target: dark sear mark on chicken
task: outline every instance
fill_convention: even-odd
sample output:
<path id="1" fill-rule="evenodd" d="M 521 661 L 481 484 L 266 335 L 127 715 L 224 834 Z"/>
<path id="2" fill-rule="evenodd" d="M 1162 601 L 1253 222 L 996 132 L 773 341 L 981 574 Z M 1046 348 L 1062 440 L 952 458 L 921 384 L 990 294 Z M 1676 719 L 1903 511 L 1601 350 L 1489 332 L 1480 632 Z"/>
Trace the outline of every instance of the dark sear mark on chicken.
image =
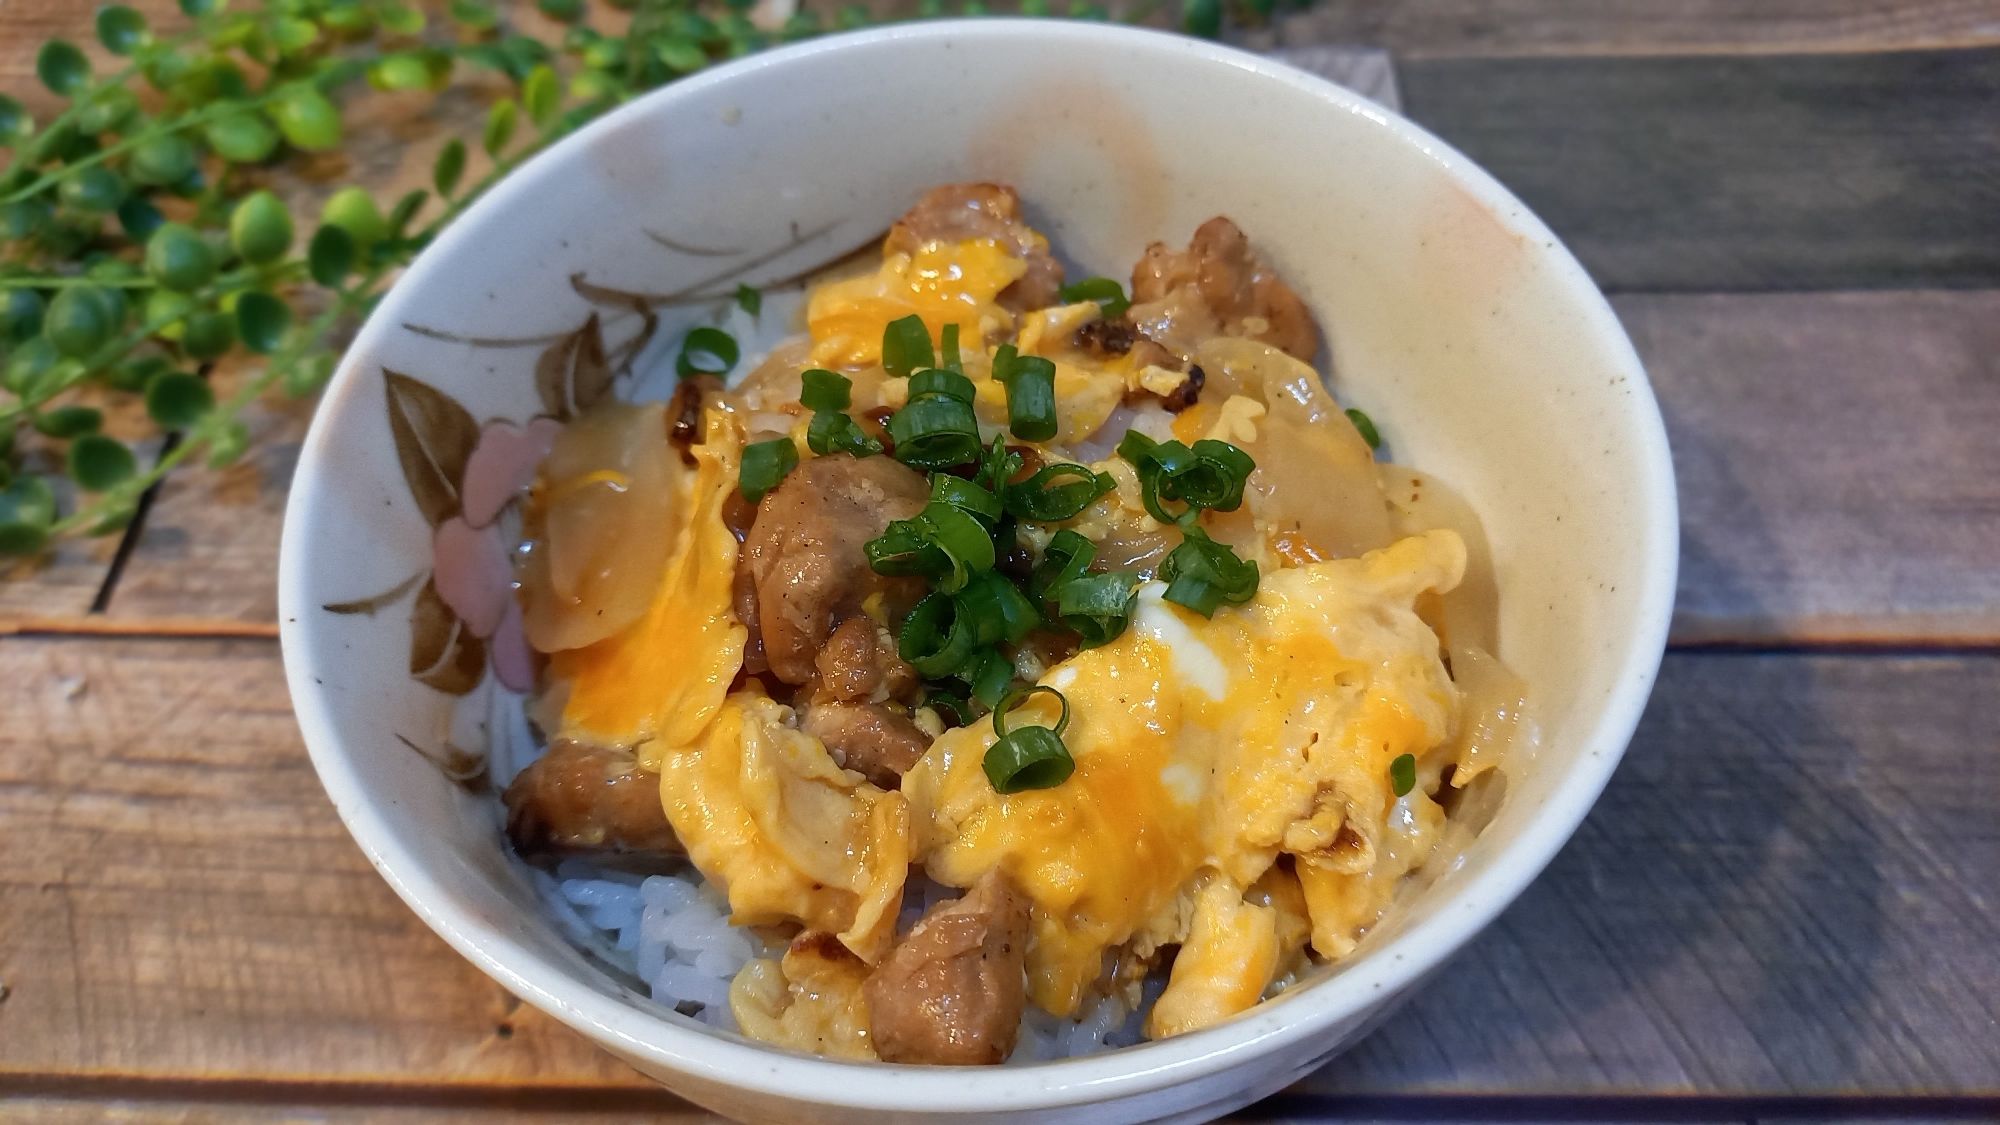
<path id="1" fill-rule="evenodd" d="M 517 852 L 526 858 L 548 860 L 580 856 L 607 866 L 642 872 L 668 870 L 685 851 L 666 818 L 661 801 L 659 775 L 642 769 L 632 751 L 561 738 L 513 779 L 501 796 L 508 811 L 507 833 Z"/>
<path id="2" fill-rule="evenodd" d="M 1013 1052 L 1025 1003 L 1024 961 L 1029 919 L 1028 900 L 998 871 L 983 876 L 962 898 L 934 905 L 876 968 L 863 987 L 869 1010 L 871 1040 L 879 1057 L 886 1062 L 956 1065 L 999 1064 Z"/>

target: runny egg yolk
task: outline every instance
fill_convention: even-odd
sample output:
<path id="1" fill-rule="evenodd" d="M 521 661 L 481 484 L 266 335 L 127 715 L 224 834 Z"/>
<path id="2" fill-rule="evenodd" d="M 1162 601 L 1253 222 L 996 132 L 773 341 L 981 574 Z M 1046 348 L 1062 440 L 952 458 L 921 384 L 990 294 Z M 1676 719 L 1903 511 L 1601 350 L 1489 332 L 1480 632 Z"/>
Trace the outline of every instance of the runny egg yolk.
<path id="1" fill-rule="evenodd" d="M 997 867 L 1023 888 L 1033 904 L 1028 967 L 1030 999 L 1053 1014 L 1073 1014 L 1100 976 L 1105 952 L 1188 941 L 1201 893 L 1242 895 L 1287 851 L 1303 866 L 1323 861 L 1371 875 L 1376 840 L 1386 840 L 1398 806 L 1389 765 L 1400 754 L 1424 755 L 1448 740 L 1457 699 L 1432 632 L 1411 609 L 1419 593 L 1456 586 L 1466 560 L 1462 542 L 1450 531 L 1434 530 L 1364 556 L 1278 571 L 1265 577 L 1253 601 L 1206 619 L 1162 600 L 1158 582 L 1143 587 L 1132 627 L 1109 645 L 1077 654 L 1041 678 L 1068 698 L 1072 720 L 1063 737 L 1077 765 L 1069 780 L 1053 788 L 998 795 L 983 775 L 982 758 L 995 737 L 989 721 L 945 732 L 903 782 L 911 804 L 916 853 L 935 879 L 962 887 Z M 1175 976 L 1162 1003 L 1205 1024 L 1256 1002 L 1282 958 L 1266 947 L 1275 925 L 1210 903 L 1198 938 L 1209 943 Z M 1332 925 L 1333 902 L 1305 895 L 1316 926 L 1328 911 L 1327 940 L 1348 939 L 1374 920 L 1349 909 Z M 1264 978 L 1218 981 L 1215 972 L 1242 973 L 1245 965 L 1263 966 Z M 1033 721 L 1044 697 L 1032 697 L 1016 721 Z M 1171 997 L 1175 989 L 1204 997 L 1198 1005 Z M 1165 1034 L 1197 1025 L 1183 1021 L 1157 1029 Z M 1256 949 L 1215 948 L 1232 941 L 1251 942 Z"/>
<path id="2" fill-rule="evenodd" d="M 978 349 L 989 335 L 1013 328 L 1013 316 L 994 302 L 998 294 L 1026 272 L 1025 260 L 993 238 L 924 243 L 913 255 L 889 253 L 875 273 L 818 286 L 811 293 L 807 314 L 814 363 L 834 367 L 861 367 L 880 362 L 882 337 L 888 323 L 914 313 L 922 318 L 933 339 L 940 339 L 944 324 L 957 323 L 962 348 Z"/>

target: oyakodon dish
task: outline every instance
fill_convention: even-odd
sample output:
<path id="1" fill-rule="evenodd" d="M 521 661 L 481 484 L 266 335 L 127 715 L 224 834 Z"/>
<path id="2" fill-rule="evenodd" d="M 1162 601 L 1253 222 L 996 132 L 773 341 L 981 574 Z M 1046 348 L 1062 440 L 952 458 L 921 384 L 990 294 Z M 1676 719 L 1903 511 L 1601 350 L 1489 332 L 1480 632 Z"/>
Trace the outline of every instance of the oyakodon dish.
<path id="1" fill-rule="evenodd" d="M 1008 187 L 950 184 L 927 193 L 889 232 L 879 264 L 813 287 L 803 336 L 779 345 L 733 388 L 699 369 L 734 345 L 693 335 L 672 402 L 600 405 L 557 432 L 525 503 L 517 589 L 528 642 L 546 657 L 530 707 L 551 746 L 506 786 L 509 839 L 528 860 L 559 863 L 562 896 L 612 928 L 656 999 L 773 1044 L 845 1058 L 966 1065 L 1038 1058 L 1191 1031 L 1238 1013 L 1350 953 L 1405 886 L 1451 862 L 1491 812 L 1519 721 L 1521 685 L 1492 655 L 1491 582 L 1475 517 L 1431 479 L 1375 460 L 1373 424 L 1336 406 L 1311 362 L 1319 342 L 1309 311 L 1224 217 L 1202 224 L 1185 250 L 1149 246 L 1125 289 L 1103 277 L 1068 285 Z"/>

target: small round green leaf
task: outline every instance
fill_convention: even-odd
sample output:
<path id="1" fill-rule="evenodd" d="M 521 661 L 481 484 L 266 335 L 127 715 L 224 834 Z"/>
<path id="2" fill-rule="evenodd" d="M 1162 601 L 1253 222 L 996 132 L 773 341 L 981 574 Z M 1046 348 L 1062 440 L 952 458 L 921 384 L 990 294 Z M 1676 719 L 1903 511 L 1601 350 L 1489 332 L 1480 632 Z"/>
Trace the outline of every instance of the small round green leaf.
<path id="1" fill-rule="evenodd" d="M 45 317 L 44 332 L 59 354 L 79 358 L 90 354 L 103 344 L 115 328 L 109 305 L 95 286 L 79 286 L 62 289 L 50 304 Z"/>
<path id="2" fill-rule="evenodd" d="M 212 310 L 203 310 L 189 315 L 183 325 L 181 347 L 188 356 L 197 360 L 211 360 L 227 352 L 236 342 L 236 318 L 228 314 Z"/>
<path id="3" fill-rule="evenodd" d="M 217 264 L 214 252 L 200 232 L 185 224 L 171 222 L 162 225 L 147 243 L 145 259 L 148 274 L 166 288 L 182 292 L 191 292 L 208 283 L 215 276 Z"/>
<path id="4" fill-rule="evenodd" d="M 121 226 L 132 241 L 143 244 L 165 220 L 163 214 L 143 195 L 131 194 L 118 206 L 117 213 Z"/>
<path id="5" fill-rule="evenodd" d="M 101 492 L 120 484 L 136 474 L 137 464 L 132 451 L 123 443 L 102 434 L 92 433 L 77 438 L 71 442 L 67 457 L 67 469 L 70 476 L 86 491 Z"/>
<path id="6" fill-rule="evenodd" d="M 414 36 L 422 33 L 426 22 L 424 14 L 415 8 L 390 0 L 376 4 L 376 15 L 383 29 L 397 35 Z"/>
<path id="7" fill-rule="evenodd" d="M 448 7 L 448 15 L 455 22 L 463 26 L 477 30 L 487 30 L 497 25 L 497 13 L 491 5 L 473 0 L 450 0 Z"/>
<path id="8" fill-rule="evenodd" d="M 152 378 L 145 388 L 145 403 L 148 415 L 164 429 L 183 429 L 193 426 L 215 406 L 213 391 L 205 381 L 196 375 L 183 372 L 168 372 Z"/>
<path id="9" fill-rule="evenodd" d="M 196 309 L 196 302 L 186 294 L 166 288 L 158 288 L 149 293 L 144 306 L 144 322 L 155 327 L 154 332 L 163 338 L 176 339 L 184 336 L 184 322 L 186 317 Z"/>
<path id="10" fill-rule="evenodd" d="M 59 353 L 46 335 L 33 337 L 12 352 L 8 357 L 4 369 L 0 369 L 0 385 L 17 395 L 25 395 L 57 361 Z"/>
<path id="11" fill-rule="evenodd" d="M 357 251 L 352 237 L 342 228 L 331 224 L 321 226 L 315 233 L 308 247 L 308 269 L 314 281 L 328 288 L 338 288 L 354 267 Z"/>
<path id="12" fill-rule="evenodd" d="M 148 353 L 129 357 L 112 368 L 107 374 L 107 380 L 114 389 L 129 392 L 143 391 L 151 380 L 172 369 L 172 363 L 164 354 Z"/>
<path id="13" fill-rule="evenodd" d="M 510 98 L 503 97 L 494 103 L 488 111 L 483 134 L 483 147 L 489 155 L 497 157 L 511 138 L 516 124 L 518 113 L 515 102 Z"/>
<path id="14" fill-rule="evenodd" d="M 36 73 L 47 88 L 59 95 L 73 98 L 88 89 L 92 77 L 90 64 L 80 49 L 66 40 L 57 38 L 46 41 L 39 50 L 36 60 Z"/>
<path id="15" fill-rule="evenodd" d="M 216 10 L 218 6 L 218 0 L 178 0 L 179 6 L 183 13 L 190 17 L 197 17 L 208 14 Z"/>
<path id="16" fill-rule="evenodd" d="M 92 165 L 79 170 L 63 180 L 58 187 L 58 196 L 66 206 L 89 213 L 101 213 L 115 210 L 125 199 L 126 189 L 122 180 L 114 171 L 101 165 Z"/>
<path id="17" fill-rule="evenodd" d="M 320 34 L 317 26 L 310 21 L 289 16 L 280 16 L 271 22 L 269 35 L 281 53 L 289 55 L 298 53 L 318 40 Z"/>
<path id="18" fill-rule="evenodd" d="M 592 102 L 608 98 L 616 98 L 622 92 L 622 84 L 614 75 L 602 70 L 583 68 L 574 73 L 570 82 L 569 92 L 572 97 L 585 102 Z"/>
<path id="19" fill-rule="evenodd" d="M 432 81 L 432 69 L 424 57 L 415 52 L 403 52 L 385 56 L 370 67 L 367 74 L 369 83 L 379 90 L 415 89 L 428 87 Z"/>
<path id="20" fill-rule="evenodd" d="M 102 427 L 103 413 L 96 408 L 80 405 L 66 405 L 41 412 L 33 420 L 34 429 L 46 436 L 59 439 L 69 439 L 96 432 Z"/>
<path id="21" fill-rule="evenodd" d="M 464 171 L 467 153 L 463 141 L 454 136 L 443 148 L 434 162 L 433 173 L 433 184 L 440 196 L 449 198 L 455 189 Z"/>
<path id="22" fill-rule="evenodd" d="M 26 475 L 15 478 L 5 489 L 0 489 L 0 555 L 17 556 L 32 554 L 41 548 L 47 529 L 55 518 L 55 501 L 53 492 L 46 480 L 39 476 Z"/>
<path id="23" fill-rule="evenodd" d="M 36 233 L 50 218 L 52 210 L 47 200 L 37 199 L 18 200 L 0 207 L 0 231 L 9 239 L 24 239 Z"/>
<path id="24" fill-rule="evenodd" d="M 249 291 L 239 297 L 236 307 L 238 334 L 245 347 L 260 354 L 270 354 L 280 347 L 291 317 L 290 307 L 278 297 L 262 291 Z"/>
<path id="25" fill-rule="evenodd" d="M 1183 0 L 1181 22 L 1183 31 L 1191 35 L 1211 39 L 1219 36 L 1221 28 L 1222 9 L 1220 0 Z"/>
<path id="26" fill-rule="evenodd" d="M 261 189 L 244 198 L 237 206 L 231 216 L 229 228 L 232 248 L 246 261 L 254 265 L 263 265 L 279 260 L 288 252 L 294 237 L 294 226 L 290 212 L 274 193 Z"/>
<path id="27" fill-rule="evenodd" d="M 575 23 L 581 19 L 585 13 L 584 0 L 537 0 L 537 7 L 544 16 L 560 22 Z"/>
<path id="28" fill-rule="evenodd" d="M 535 65 L 529 72 L 522 85 L 521 95 L 523 104 L 531 121 L 538 127 L 544 125 L 560 107 L 561 93 L 555 72 L 547 63 Z"/>
<path id="29" fill-rule="evenodd" d="M 658 41 L 655 46 L 655 54 L 667 67 L 679 73 L 688 73 L 700 69 L 708 64 L 709 58 L 698 43 L 682 36 L 667 36 Z"/>
<path id="30" fill-rule="evenodd" d="M 326 382 L 336 367 L 337 357 L 332 351 L 320 351 L 304 357 L 284 373 L 283 384 L 286 394 L 297 398 L 316 390 Z"/>
<path id="31" fill-rule="evenodd" d="M 35 126 L 32 116 L 18 100 L 0 93 L 0 145 L 12 145 L 32 136 Z"/>
<path id="32" fill-rule="evenodd" d="M 359 37 L 366 34 L 374 23 L 374 15 L 370 7 L 357 0 L 329 0 L 321 17 L 326 26 L 342 35 Z"/>
<path id="33" fill-rule="evenodd" d="M 146 45 L 150 38 L 147 22 L 139 12 L 123 4 L 109 4 L 98 9 L 95 22 L 97 36 L 106 49 L 119 56 L 130 56 Z"/>
<path id="34" fill-rule="evenodd" d="M 324 203 L 321 214 L 322 223 L 344 229 L 358 248 L 364 249 L 386 238 L 389 233 L 389 225 L 369 191 L 359 187 L 347 187 L 337 192 Z"/>
<path id="35" fill-rule="evenodd" d="M 85 135 L 93 136 L 122 127 L 139 109 L 136 96 L 124 86 L 112 86 L 102 90 L 79 108 L 75 120 L 78 130 Z"/>
<path id="36" fill-rule="evenodd" d="M 259 163 L 269 158 L 276 149 L 280 139 L 278 131 L 258 113 L 246 110 L 217 118 L 205 127 L 204 136 L 211 148 L 226 160 L 236 163 Z"/>
<path id="37" fill-rule="evenodd" d="M 10 343 L 20 343 L 34 338 L 41 332 L 46 304 L 41 294 L 29 289 L 8 289 L 0 300 L 0 339 Z"/>
<path id="38" fill-rule="evenodd" d="M 338 109 L 323 93 L 311 88 L 298 88 L 277 102 L 270 112 L 283 136 L 297 147 L 311 151 L 328 149 L 338 144 L 343 133 Z"/>
<path id="39" fill-rule="evenodd" d="M 239 459 L 249 444 L 249 427 L 244 421 L 239 419 L 231 421 L 209 440 L 209 454 L 206 461 L 207 466 L 212 469 L 223 468 Z"/>
<path id="40" fill-rule="evenodd" d="M 137 183 L 159 186 L 180 184 L 197 170 L 198 155 L 194 145 L 184 137 L 177 134 L 167 134 L 147 140 L 134 148 L 129 156 L 128 171 Z"/>
<path id="41" fill-rule="evenodd" d="M 398 200 L 389 213 L 386 221 L 389 237 L 400 238 L 408 225 L 430 196 L 426 189 L 418 188 L 408 192 Z"/>

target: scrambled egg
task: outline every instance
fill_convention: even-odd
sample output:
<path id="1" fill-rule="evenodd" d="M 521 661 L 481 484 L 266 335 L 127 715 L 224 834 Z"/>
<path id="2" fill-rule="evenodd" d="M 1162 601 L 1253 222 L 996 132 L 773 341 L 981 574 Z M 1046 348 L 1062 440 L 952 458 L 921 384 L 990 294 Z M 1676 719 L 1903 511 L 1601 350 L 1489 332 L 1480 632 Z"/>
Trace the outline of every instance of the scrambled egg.
<path id="1" fill-rule="evenodd" d="M 1348 951 L 1403 872 L 1390 869 L 1428 854 L 1421 835 L 1442 819 L 1420 789 L 1395 797 L 1389 763 L 1404 752 L 1423 758 L 1450 737 L 1458 700 L 1433 634 L 1412 609 L 1418 594 L 1454 587 L 1464 570 L 1464 545 L 1453 532 L 1434 530 L 1357 559 L 1322 562 L 1268 574 L 1250 603 L 1205 619 L 1162 600 L 1160 583 L 1143 588 L 1131 629 L 1108 646 L 1079 653 L 1040 679 L 1070 700 L 1072 720 L 1063 738 L 1077 764 L 1071 779 L 1056 788 L 998 795 L 980 765 L 995 736 L 990 721 L 945 732 L 902 783 L 914 811 L 916 856 L 943 882 L 964 887 L 995 867 L 1009 875 L 1034 901 L 1029 967 L 1031 1000 L 1054 1014 L 1074 1014 L 1098 978 L 1106 952 L 1136 941 L 1142 954 L 1163 943 L 1192 941 L 1162 998 L 1155 1031 L 1185 1030 L 1251 1005 L 1272 981 L 1286 952 L 1276 944 L 1279 907 L 1242 906 L 1243 891 L 1268 875 L 1281 851 L 1294 853 L 1315 950 L 1333 957 Z"/>
<path id="2" fill-rule="evenodd" d="M 998 294 L 1026 272 L 1025 260 L 993 238 L 951 242 L 926 242 L 915 254 L 889 253 L 877 273 L 818 286 L 810 296 L 806 318 L 813 340 L 812 359 L 815 364 L 838 367 L 863 367 L 878 363 L 885 324 L 913 313 L 921 316 L 935 340 L 948 322 L 958 324 L 962 345 L 977 351 L 988 337 L 1012 330 L 1014 317 L 994 301 Z"/>

